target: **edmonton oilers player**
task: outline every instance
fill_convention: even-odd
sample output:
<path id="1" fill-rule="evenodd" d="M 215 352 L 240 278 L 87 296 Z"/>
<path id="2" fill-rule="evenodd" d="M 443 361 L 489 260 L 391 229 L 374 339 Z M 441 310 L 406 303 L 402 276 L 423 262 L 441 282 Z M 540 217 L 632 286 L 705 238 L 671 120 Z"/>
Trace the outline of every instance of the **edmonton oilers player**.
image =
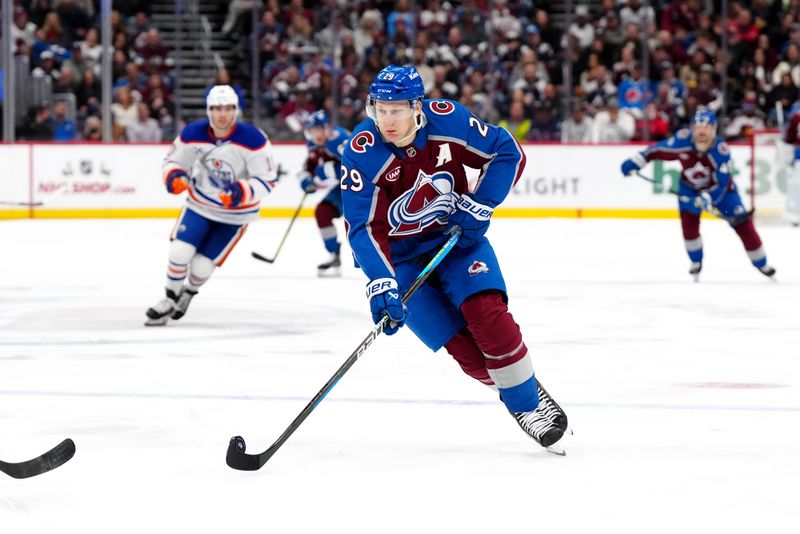
<path id="1" fill-rule="evenodd" d="M 170 237 L 169 256 L 166 285 L 166 297 L 147 310 L 148 326 L 165 325 L 169 318 L 179 319 L 185 314 L 191 300 L 217 267 L 221 266 L 245 231 L 248 223 L 258 218 L 260 199 L 275 188 L 276 170 L 272 160 L 270 142 L 266 134 L 256 127 L 237 121 L 239 97 L 229 85 L 219 85 L 212 88 L 206 98 L 208 118 L 188 124 L 171 146 L 162 166 L 166 190 L 175 195 L 187 192 L 187 199 Z"/>
<path id="2" fill-rule="evenodd" d="M 700 216 L 704 208 L 717 210 L 730 224 L 739 236 L 752 263 L 760 272 L 769 277 L 775 274 L 775 269 L 767 264 L 767 257 L 760 238 L 753 224 L 752 215 L 745 209 L 731 175 L 731 159 L 729 145 L 716 136 L 717 118 L 713 111 L 700 107 L 691 121 L 691 129 L 680 129 L 671 138 L 653 145 L 622 163 L 621 170 L 625 177 L 641 169 L 649 162 L 655 160 L 679 160 L 682 166 L 679 188 L 679 210 L 686 250 L 691 262 L 689 273 L 697 279 L 702 268 L 703 245 L 700 233 Z"/>
<path id="3" fill-rule="evenodd" d="M 331 126 L 329 117 L 324 110 L 319 110 L 309 115 L 305 122 L 305 135 L 307 139 L 308 155 L 304 168 L 298 175 L 301 187 L 308 195 L 316 192 L 318 188 L 333 185 L 331 189 L 315 208 L 315 216 L 325 248 L 330 254 L 330 258 L 318 266 L 318 276 L 338 276 L 340 272 L 340 245 L 333 220 L 342 215 L 342 198 L 338 181 L 341 158 L 350 133 L 344 128 Z"/>
<path id="4" fill-rule="evenodd" d="M 567 417 L 549 395 L 538 387 L 530 357 L 519 328 L 508 310 L 506 289 L 499 263 L 485 234 L 495 207 L 502 202 L 522 175 L 526 156 L 507 130 L 483 123 L 459 104 L 449 100 L 423 100 L 424 86 L 415 67 L 389 66 L 379 72 L 371 85 L 367 106 L 368 118 L 357 126 L 347 145 L 342 162 L 340 181 L 349 242 L 356 260 L 369 279 L 366 292 L 375 323 L 385 314 L 392 320 L 384 331 L 391 336 L 406 322 L 414 334 L 434 352 L 444 346 L 468 375 L 499 392 L 503 402 L 525 432 L 550 451 L 564 454 L 558 442 L 567 428 Z M 457 225 L 463 231 L 457 245 L 404 308 L 399 298 Z M 464 165 L 481 171 L 473 192 L 469 191 Z"/>

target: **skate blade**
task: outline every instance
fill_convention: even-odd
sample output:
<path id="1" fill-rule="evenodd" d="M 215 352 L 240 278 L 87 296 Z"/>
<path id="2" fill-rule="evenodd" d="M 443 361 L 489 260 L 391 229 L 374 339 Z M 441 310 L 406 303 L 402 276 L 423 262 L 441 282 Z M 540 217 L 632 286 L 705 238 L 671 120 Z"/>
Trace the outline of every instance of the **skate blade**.
<path id="1" fill-rule="evenodd" d="M 566 451 L 564 447 L 564 437 L 573 435 L 572 427 L 568 427 L 565 431 L 561 438 L 555 443 L 547 447 L 544 447 L 547 452 L 560 456 L 566 456 Z"/>
<path id="2" fill-rule="evenodd" d="M 698 283 L 700 280 L 699 273 L 697 274 L 692 275 L 694 284 L 695 283 Z"/>
<path id="3" fill-rule="evenodd" d="M 146 326 L 165 326 L 169 320 L 169 316 L 165 316 L 157 319 L 152 319 L 148 318 L 146 322 L 143 324 Z"/>

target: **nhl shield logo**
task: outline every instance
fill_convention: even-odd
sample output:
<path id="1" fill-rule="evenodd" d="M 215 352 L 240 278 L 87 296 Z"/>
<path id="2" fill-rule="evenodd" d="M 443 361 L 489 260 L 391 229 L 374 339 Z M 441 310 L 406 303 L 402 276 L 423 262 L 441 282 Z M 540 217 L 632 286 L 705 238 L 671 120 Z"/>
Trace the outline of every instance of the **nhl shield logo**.
<path id="1" fill-rule="evenodd" d="M 484 272 L 488 273 L 489 269 L 487 265 L 483 261 L 474 260 L 468 269 L 468 272 L 471 277 Z"/>

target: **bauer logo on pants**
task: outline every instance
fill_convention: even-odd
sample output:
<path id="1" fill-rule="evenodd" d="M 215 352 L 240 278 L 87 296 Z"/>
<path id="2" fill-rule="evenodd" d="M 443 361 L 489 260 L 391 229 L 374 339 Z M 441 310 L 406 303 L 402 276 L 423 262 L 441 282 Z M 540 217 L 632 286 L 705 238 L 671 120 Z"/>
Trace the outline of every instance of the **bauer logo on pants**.
<path id="1" fill-rule="evenodd" d="M 480 273 L 487 272 L 488 274 L 489 270 L 487 265 L 483 262 L 475 260 L 468 269 L 469 276 L 474 276 Z"/>

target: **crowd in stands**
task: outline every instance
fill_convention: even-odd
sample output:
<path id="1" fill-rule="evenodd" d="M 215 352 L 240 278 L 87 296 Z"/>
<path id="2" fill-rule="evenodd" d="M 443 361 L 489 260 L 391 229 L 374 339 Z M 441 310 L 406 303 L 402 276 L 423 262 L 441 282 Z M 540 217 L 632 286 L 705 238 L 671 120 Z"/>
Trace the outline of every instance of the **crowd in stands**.
<path id="1" fill-rule="evenodd" d="M 321 107 L 336 112 L 338 122 L 349 129 L 364 117 L 363 106 L 372 77 L 386 64 L 414 64 L 420 71 L 430 98 L 444 97 L 458 100 L 483 120 L 504 125 L 523 141 L 618 142 L 646 139 L 662 139 L 689 120 L 697 106 L 708 106 L 725 117 L 720 132 L 735 140 L 746 139 L 752 130 L 776 125 L 776 101 L 787 110 L 797 98 L 800 81 L 800 2 L 773 0 L 730 1 L 728 18 L 723 21 L 719 0 L 653 0 L 645 7 L 640 0 L 603 0 L 588 7 L 577 0 L 568 28 L 557 30 L 550 19 L 558 4 L 531 0 L 491 0 L 463 0 L 342 1 L 334 15 L 329 1 L 315 8 L 302 0 L 235 0 L 226 30 L 240 36 L 240 48 L 245 56 L 250 48 L 249 16 L 240 16 L 255 2 L 261 11 L 260 23 L 254 28 L 261 68 L 260 96 L 267 115 L 276 118 L 279 126 L 291 128 L 297 121 L 291 118 Z M 723 33 L 727 30 L 728 56 L 723 53 Z M 643 41 L 650 52 L 643 63 Z M 335 87 L 337 100 L 330 98 Z"/>
<path id="2" fill-rule="evenodd" d="M 313 110 L 324 108 L 344 127 L 352 128 L 364 118 L 364 104 L 372 77 L 387 64 L 415 64 L 426 86 L 426 97 L 456 99 L 483 120 L 506 127 L 521 141 L 617 142 L 663 139 L 688 120 L 699 106 L 707 106 L 722 115 L 721 133 L 733 140 L 746 140 L 752 131 L 779 123 L 778 109 L 788 110 L 800 95 L 800 0 L 730 0 L 727 20 L 720 15 L 719 0 L 653 0 L 646 6 L 639 0 L 604 0 L 584 5 L 577 0 L 567 28 L 555 28 L 551 18 L 561 4 L 553 1 L 515 0 L 329 0 L 318 2 L 299 0 L 219 0 L 219 8 L 227 14 L 216 31 L 228 36 L 238 55 L 235 64 L 219 71 L 216 79 L 234 84 L 243 106 L 248 105 L 242 86 L 250 90 L 250 54 L 257 54 L 259 94 L 247 96 L 258 100 L 264 124 L 270 136 L 302 138 L 302 120 Z M 58 101 L 32 107 L 19 133 L 24 139 L 98 139 L 100 86 L 98 76 L 102 50 L 98 42 L 98 3 L 91 0 L 17 0 L 14 21 L 15 53 L 29 55 L 33 76 L 51 76 L 55 94 L 74 93 L 78 114 L 72 126 Z M 175 131 L 172 95 L 175 85 L 171 54 L 161 41 L 158 29 L 148 22 L 146 0 L 113 1 L 114 140 L 143 141 L 169 139 Z M 260 16 L 253 28 L 250 9 L 255 5 Z M 650 53 L 643 57 L 643 42 Z"/>
<path id="3" fill-rule="evenodd" d="M 17 128 L 17 139 L 42 141 L 103 140 L 100 102 L 102 95 L 100 78 L 102 55 L 99 30 L 100 22 L 99 3 L 92 0 L 15 0 L 11 36 L 15 57 L 27 57 L 32 79 L 40 81 L 47 77 L 52 91 L 52 101 L 37 102 L 28 110 Z M 175 112 L 172 96 L 174 84 L 171 53 L 162 42 L 158 29 L 150 23 L 146 14 L 150 8 L 150 0 L 114 0 L 112 16 L 113 53 L 112 62 L 112 139 L 116 141 L 156 142 L 173 137 L 175 130 L 174 118 Z"/>

